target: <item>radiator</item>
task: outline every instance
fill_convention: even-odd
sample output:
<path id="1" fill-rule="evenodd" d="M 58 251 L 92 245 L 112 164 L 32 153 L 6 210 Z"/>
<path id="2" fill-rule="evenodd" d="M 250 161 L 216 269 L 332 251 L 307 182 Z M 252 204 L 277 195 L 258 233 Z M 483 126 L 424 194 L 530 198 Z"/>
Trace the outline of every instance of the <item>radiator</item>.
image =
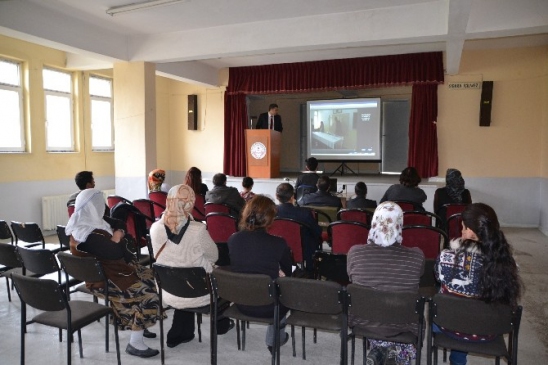
<path id="1" fill-rule="evenodd" d="M 55 230 L 57 225 L 67 225 L 68 219 L 67 202 L 71 194 L 63 194 L 65 195 L 47 196 L 42 197 L 42 230 Z M 104 190 L 103 192 L 105 199 L 109 195 L 115 194 L 114 188 L 109 190 Z"/>

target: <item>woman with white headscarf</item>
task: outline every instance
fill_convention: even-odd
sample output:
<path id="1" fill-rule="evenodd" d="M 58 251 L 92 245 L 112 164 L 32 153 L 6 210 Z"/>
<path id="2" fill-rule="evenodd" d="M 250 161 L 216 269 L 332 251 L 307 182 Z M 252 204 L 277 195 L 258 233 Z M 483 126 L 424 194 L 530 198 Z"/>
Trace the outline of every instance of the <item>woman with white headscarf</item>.
<path id="1" fill-rule="evenodd" d="M 366 245 L 355 245 L 349 251 L 347 259 L 347 272 L 352 283 L 383 291 L 402 292 L 418 292 L 419 286 L 419 281 L 424 269 L 424 253 L 418 248 L 409 248 L 401 245 L 402 241 L 403 211 L 395 202 L 387 201 L 379 205 L 376 209 L 372 220 L 371 227 Z M 367 357 L 367 365 L 398 364 L 409 364 L 411 360 L 415 358 L 416 351 L 413 345 L 382 341 L 370 340 L 371 350 Z M 396 324 L 372 323 L 356 317 L 350 317 L 349 322 L 351 326 L 365 327 L 384 336 L 393 336 L 403 332 L 418 332 L 417 324 Z M 383 362 L 386 357 L 387 361 Z"/>
<path id="2" fill-rule="evenodd" d="M 193 220 L 191 215 L 195 202 L 195 194 L 193 189 L 186 185 L 182 184 L 172 187 L 168 192 L 165 211 L 162 217 L 152 225 L 150 230 L 153 249 L 156 262 L 163 265 L 174 267 L 203 267 L 207 273 L 212 271 L 214 263 L 218 260 L 218 248 L 211 238 L 204 224 Z M 173 347 L 191 341 L 194 337 L 194 313 L 183 310 L 187 308 L 193 308 L 205 306 L 210 304 L 210 295 L 194 298 L 182 298 L 174 296 L 164 291 L 163 296 L 163 301 L 170 306 L 176 308 L 174 315 L 172 326 L 167 335 L 167 347 Z M 227 318 L 222 318 L 218 323 L 218 327 L 221 334 L 227 332 L 231 324 Z"/>
<path id="3" fill-rule="evenodd" d="M 66 232 L 70 237 L 70 248 L 73 255 L 84 257 L 92 256 L 98 259 L 102 266 L 108 281 L 109 300 L 117 318 L 119 329 L 124 330 L 131 330 L 131 337 L 126 349 L 127 354 L 142 357 L 150 357 L 159 354 L 158 350 L 149 348 L 143 341 L 143 336 L 154 337 L 156 335 L 145 330 L 154 325 L 159 317 L 160 305 L 151 269 L 140 266 L 135 262 L 133 254 L 126 249 L 125 226 L 123 222 L 103 216 L 105 204 L 105 200 L 102 191 L 95 189 L 85 189 L 77 197 L 75 203 L 75 210 L 66 227 Z M 87 288 L 98 296 L 103 296 L 105 288 L 102 282 L 86 283 Z"/>

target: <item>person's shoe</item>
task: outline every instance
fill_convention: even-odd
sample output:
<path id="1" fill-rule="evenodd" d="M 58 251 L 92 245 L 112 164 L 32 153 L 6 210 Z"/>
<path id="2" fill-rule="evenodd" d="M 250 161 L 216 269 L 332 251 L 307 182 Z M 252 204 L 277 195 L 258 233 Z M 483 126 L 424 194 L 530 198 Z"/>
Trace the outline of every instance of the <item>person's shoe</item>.
<path id="1" fill-rule="evenodd" d="M 193 340 L 195 336 L 193 335 L 190 337 L 185 339 L 181 339 L 171 340 L 166 341 L 166 345 L 170 348 L 172 348 L 178 346 L 178 345 L 183 343 L 187 343 Z"/>
<path id="2" fill-rule="evenodd" d="M 369 365 L 383 365 L 386 353 L 386 349 L 379 347 L 374 347 L 368 354 L 366 358 L 366 364 Z"/>
<path id="3" fill-rule="evenodd" d="M 397 352 L 395 347 L 393 346 L 392 346 L 387 349 L 386 358 L 384 364 L 385 365 L 396 365 L 397 363 Z"/>
<path id="4" fill-rule="evenodd" d="M 228 328 L 223 332 L 219 332 L 218 335 L 223 335 L 227 333 L 235 327 L 235 323 L 234 320 L 230 320 Z"/>
<path id="5" fill-rule="evenodd" d="M 151 332 L 147 329 L 145 329 L 143 335 L 146 338 L 155 338 L 157 337 L 156 333 Z"/>
<path id="6" fill-rule="evenodd" d="M 280 345 L 280 347 L 284 345 L 288 342 L 289 338 L 289 334 L 287 332 L 286 335 L 285 339 Z M 272 354 L 273 350 L 273 346 L 267 346 L 268 349 L 271 354 Z"/>
<path id="7" fill-rule="evenodd" d="M 126 348 L 126 353 L 130 354 L 131 355 L 140 357 L 145 358 L 147 358 L 155 356 L 159 354 L 159 351 L 154 349 L 148 348 L 145 350 L 139 350 L 135 348 L 130 344 L 128 343 L 127 347 Z"/>

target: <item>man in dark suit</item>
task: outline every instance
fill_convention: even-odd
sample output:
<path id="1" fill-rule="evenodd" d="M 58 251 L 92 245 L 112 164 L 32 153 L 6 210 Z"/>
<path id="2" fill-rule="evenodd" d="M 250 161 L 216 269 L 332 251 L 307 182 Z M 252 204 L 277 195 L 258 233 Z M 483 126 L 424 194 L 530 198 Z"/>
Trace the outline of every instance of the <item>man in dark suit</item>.
<path id="1" fill-rule="evenodd" d="M 342 206 L 342 202 L 338 197 L 334 196 L 329 193 L 330 183 L 328 175 L 322 175 L 318 180 L 317 185 L 318 191 L 314 193 L 307 194 L 303 196 L 301 205 L 306 206 L 308 205 L 317 206 L 335 207 L 341 210 Z"/>
<path id="2" fill-rule="evenodd" d="M 277 217 L 293 219 L 305 224 L 310 228 L 304 228 L 302 232 L 304 244 L 303 251 L 303 256 L 305 263 L 305 267 L 307 271 L 312 271 L 313 267 L 313 254 L 318 248 L 321 241 L 321 229 L 309 210 L 295 206 L 294 189 L 292 185 L 288 183 L 281 183 L 276 190 L 276 197 L 280 203 L 277 207 Z"/>
<path id="3" fill-rule="evenodd" d="M 356 198 L 347 201 L 347 209 L 363 209 L 368 208 L 375 209 L 377 206 L 377 202 L 373 200 L 366 199 L 367 191 L 367 187 L 365 183 L 360 181 L 355 186 L 355 190 Z"/>
<path id="4" fill-rule="evenodd" d="M 283 131 L 283 127 L 281 117 L 278 113 L 278 104 L 269 104 L 269 112 L 260 114 L 255 129 L 272 129 L 277 131 L 281 133 Z"/>

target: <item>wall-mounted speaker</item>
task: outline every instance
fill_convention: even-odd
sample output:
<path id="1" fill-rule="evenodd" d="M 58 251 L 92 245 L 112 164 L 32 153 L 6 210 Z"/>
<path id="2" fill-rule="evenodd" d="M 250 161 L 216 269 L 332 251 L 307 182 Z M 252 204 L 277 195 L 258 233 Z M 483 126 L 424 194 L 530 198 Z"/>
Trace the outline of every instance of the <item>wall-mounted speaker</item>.
<path id="1" fill-rule="evenodd" d="M 481 100 L 480 109 L 480 118 L 479 125 L 487 127 L 490 126 L 491 122 L 492 97 L 493 93 L 493 81 L 483 81 L 482 86 Z"/>
<path id="2" fill-rule="evenodd" d="M 198 114 L 197 95 L 188 95 L 188 130 L 197 130 L 198 128 Z"/>

